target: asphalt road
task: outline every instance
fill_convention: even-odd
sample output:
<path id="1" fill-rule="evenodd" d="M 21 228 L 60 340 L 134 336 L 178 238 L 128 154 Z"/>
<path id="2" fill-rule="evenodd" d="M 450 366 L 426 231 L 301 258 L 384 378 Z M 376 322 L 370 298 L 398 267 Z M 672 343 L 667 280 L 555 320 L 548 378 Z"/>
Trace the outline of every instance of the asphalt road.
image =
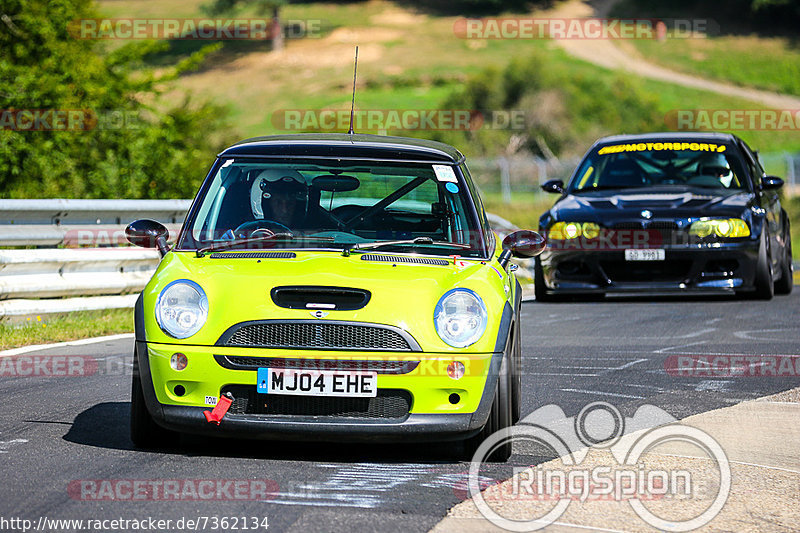
<path id="1" fill-rule="evenodd" d="M 82 355 L 97 363 L 97 372 L 69 377 L 9 377 L 8 366 L 0 381 L 0 469 L 3 487 L 0 502 L 0 530 L 14 530 L 1 519 L 118 519 L 189 519 L 206 516 L 245 517 L 267 517 L 270 531 L 428 531 L 461 497 L 468 464 L 454 460 L 451 445 L 340 445 L 324 443 L 254 442 L 185 437 L 173 448 L 157 452 L 134 450 L 128 438 L 131 339 L 98 344 L 52 349 L 34 354 Z M 665 371 L 665 364 L 673 355 L 714 354 L 757 356 L 798 354 L 800 333 L 800 290 L 769 302 L 739 301 L 725 298 L 662 299 L 642 298 L 590 303 L 523 304 L 523 415 L 547 404 L 557 404 L 571 417 L 592 401 L 608 401 L 630 416 L 638 405 L 652 404 L 679 418 L 800 386 L 798 377 L 676 377 Z M 104 479 L 120 489 L 119 480 L 198 482 L 202 480 L 267 480 L 277 493 L 267 501 L 214 500 L 166 501 L 143 500 L 91 501 L 92 496 L 101 496 Z M 487 478 L 509 478 L 513 465 L 530 465 L 544 459 L 517 449 L 509 464 L 486 469 Z M 185 531 L 174 526 L 167 531 Z"/>

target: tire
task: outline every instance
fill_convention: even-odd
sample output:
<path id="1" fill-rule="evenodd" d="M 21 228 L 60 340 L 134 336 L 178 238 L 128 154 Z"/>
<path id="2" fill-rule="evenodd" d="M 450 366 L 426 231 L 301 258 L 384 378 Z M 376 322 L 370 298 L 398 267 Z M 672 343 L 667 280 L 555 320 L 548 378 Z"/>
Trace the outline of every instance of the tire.
<path id="1" fill-rule="evenodd" d="M 538 302 L 546 302 L 555 301 L 555 296 L 547 292 L 544 280 L 543 271 L 540 260 L 537 256 L 534 263 L 534 290 L 535 300 Z"/>
<path id="2" fill-rule="evenodd" d="M 512 425 L 517 423 L 521 418 L 521 371 L 522 367 L 521 352 L 521 336 L 519 324 L 520 320 L 518 311 L 517 315 L 518 317 L 513 336 L 514 347 L 511 352 L 512 356 L 513 366 L 511 376 L 511 417 Z"/>
<path id="3" fill-rule="evenodd" d="M 478 434 L 464 441 L 464 458 L 468 461 L 472 459 L 476 451 L 484 440 L 497 431 L 510 427 L 512 423 L 511 400 L 509 386 L 509 376 L 506 358 L 504 357 L 497 385 L 495 391 L 490 414 L 485 425 Z M 511 442 L 507 440 L 493 451 L 485 460 L 492 463 L 501 462 L 506 462 L 511 455 L 512 449 Z"/>
<path id="4" fill-rule="evenodd" d="M 177 434 L 156 424 L 146 406 L 141 380 L 139 376 L 138 359 L 134 353 L 134 367 L 131 390 L 130 436 L 135 448 L 155 448 L 164 446 L 176 440 Z"/>
<path id="5" fill-rule="evenodd" d="M 771 300 L 774 294 L 774 283 L 771 262 L 769 258 L 769 238 L 766 234 L 766 229 L 759 251 L 756 267 L 756 271 L 754 283 L 755 287 L 755 291 L 752 296 L 756 299 L 763 300 Z"/>
<path id="6" fill-rule="evenodd" d="M 791 293 L 793 289 L 793 273 L 794 275 L 792 259 L 791 238 L 788 226 L 788 219 L 787 222 L 786 234 L 787 232 L 786 244 L 784 250 L 784 258 L 781 265 L 781 277 L 775 284 L 774 290 L 775 294 L 786 295 Z"/>

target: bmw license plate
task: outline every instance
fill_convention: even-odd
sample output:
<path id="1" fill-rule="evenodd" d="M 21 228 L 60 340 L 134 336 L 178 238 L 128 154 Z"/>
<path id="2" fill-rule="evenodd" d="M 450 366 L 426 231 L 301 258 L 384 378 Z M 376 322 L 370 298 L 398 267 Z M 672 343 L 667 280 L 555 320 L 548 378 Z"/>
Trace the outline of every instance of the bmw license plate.
<path id="1" fill-rule="evenodd" d="M 665 249 L 625 249 L 625 260 L 630 261 L 661 261 L 665 260 Z"/>
<path id="2" fill-rule="evenodd" d="M 269 394 L 357 397 L 377 397 L 377 372 L 369 372 L 337 371 L 319 370 L 258 368 L 257 373 L 257 392 Z"/>

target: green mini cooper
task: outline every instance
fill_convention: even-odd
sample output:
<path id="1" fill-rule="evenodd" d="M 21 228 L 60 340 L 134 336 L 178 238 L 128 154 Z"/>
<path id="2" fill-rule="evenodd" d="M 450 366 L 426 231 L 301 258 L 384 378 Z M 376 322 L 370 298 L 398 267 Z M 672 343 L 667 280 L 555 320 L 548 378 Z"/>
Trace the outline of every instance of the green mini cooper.
<path id="1" fill-rule="evenodd" d="M 179 433 L 272 439 L 427 441 L 464 441 L 468 455 L 490 434 L 513 424 L 520 418 L 520 289 L 510 257 L 532 257 L 543 251 L 545 241 L 535 232 L 519 231 L 500 241 L 491 228 L 460 151 L 441 143 L 386 136 L 317 134 L 262 137 L 240 142 L 221 152 L 203 183 L 172 249 L 167 246 L 167 229 L 152 220 L 136 220 L 125 231 L 135 245 L 158 248 L 164 257 L 136 303 L 131 432 L 135 445 L 145 447 L 167 443 Z M 501 448 L 492 457 L 503 460 L 511 451 Z"/>

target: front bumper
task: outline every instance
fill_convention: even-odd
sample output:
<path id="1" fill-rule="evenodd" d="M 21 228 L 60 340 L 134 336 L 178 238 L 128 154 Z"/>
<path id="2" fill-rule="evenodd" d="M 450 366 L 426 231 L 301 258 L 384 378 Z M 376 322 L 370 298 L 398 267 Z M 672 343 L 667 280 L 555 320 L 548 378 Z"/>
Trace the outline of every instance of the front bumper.
<path id="1" fill-rule="evenodd" d="M 748 240 L 744 242 L 726 242 L 664 247 L 665 257 L 664 261 L 626 261 L 624 249 L 594 250 L 552 249 L 540 255 L 543 283 L 547 292 L 557 294 L 579 293 L 583 294 L 617 292 L 700 292 L 753 290 L 759 247 L 759 240 Z"/>
<path id="2" fill-rule="evenodd" d="M 256 387 L 256 371 L 228 369 L 218 363 L 220 353 L 236 356 L 265 357 L 265 367 L 269 357 L 287 357 L 286 350 L 275 350 L 160 344 L 137 341 L 136 350 L 140 375 L 147 407 L 156 422 L 165 428 L 181 432 L 226 437 L 243 437 L 261 439 L 326 440 L 349 441 L 438 441 L 463 439 L 477 433 L 488 419 L 503 353 L 473 354 L 434 354 L 414 352 L 400 355 L 404 359 L 415 359 L 421 362 L 412 371 L 401 374 L 378 374 L 378 390 L 408 390 L 412 399 L 410 409 L 401 417 L 386 419 L 371 417 L 346 417 L 229 412 L 218 426 L 207 422 L 202 412 L 213 408 L 204 404 L 206 397 L 218 398 L 223 389 Z M 291 357 L 331 360 L 337 358 L 353 360 L 398 359 L 398 353 L 311 352 L 292 352 Z M 459 380 L 450 379 L 443 370 L 448 362 L 455 359 L 464 361 L 467 366 L 467 374 Z M 190 363 L 184 371 L 174 371 L 169 364 L 169 359 L 175 351 L 186 354 Z M 453 393 L 459 394 L 460 401 L 454 405 L 448 400 Z M 179 396 L 175 391 L 179 385 L 182 389 Z M 268 401 L 270 395 L 258 395 Z"/>

